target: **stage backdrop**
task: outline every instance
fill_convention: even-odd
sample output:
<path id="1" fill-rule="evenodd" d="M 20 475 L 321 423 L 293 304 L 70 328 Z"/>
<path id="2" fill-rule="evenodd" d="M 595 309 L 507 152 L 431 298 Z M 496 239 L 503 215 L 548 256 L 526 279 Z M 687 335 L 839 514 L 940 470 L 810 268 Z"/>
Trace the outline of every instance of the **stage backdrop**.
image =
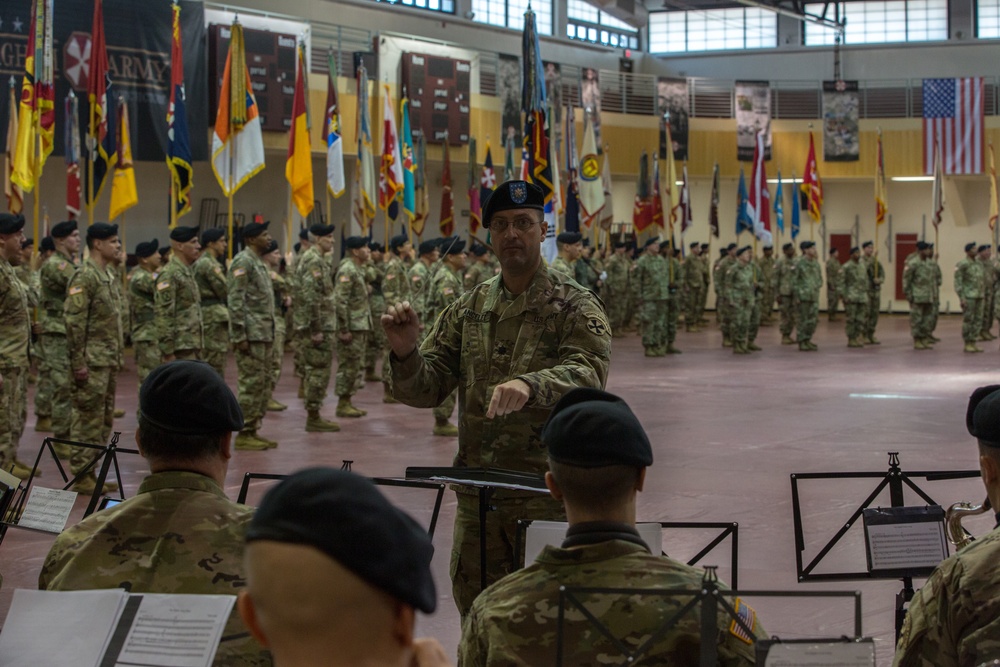
<path id="1" fill-rule="evenodd" d="M 172 12 L 170 3 L 129 0 L 104 0 L 104 16 L 112 94 L 127 101 L 130 114 L 133 159 L 145 161 L 164 161 L 167 144 L 167 109 L 169 101 Z M 72 87 L 79 100 L 81 134 L 85 135 L 89 118 L 88 85 L 93 3 L 89 0 L 62 0 L 57 3 L 53 31 L 53 54 L 56 88 L 56 121 L 54 155 L 64 155 L 65 98 Z M 203 2 L 180 0 L 185 71 L 186 105 L 193 160 L 207 160 L 208 94 L 207 66 Z M 23 75 L 32 2 L 28 0 L 1 0 L 0 5 L 0 75 L 5 85 L 14 75 L 19 92 Z M 7 125 L 7 88 L 4 84 L 0 112 L 0 130 L 5 136 Z"/>

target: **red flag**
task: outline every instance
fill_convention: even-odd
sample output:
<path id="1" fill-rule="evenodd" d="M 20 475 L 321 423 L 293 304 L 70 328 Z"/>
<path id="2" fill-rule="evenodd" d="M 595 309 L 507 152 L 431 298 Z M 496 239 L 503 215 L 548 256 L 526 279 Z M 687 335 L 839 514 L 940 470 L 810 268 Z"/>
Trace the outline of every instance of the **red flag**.
<path id="1" fill-rule="evenodd" d="M 812 132 L 810 134 L 810 144 L 803 181 L 800 187 L 802 192 L 806 195 L 808 212 L 817 223 L 820 219 L 823 202 L 823 193 L 822 184 L 818 172 L 818 168 Z"/>
<path id="2" fill-rule="evenodd" d="M 108 94 L 108 83 L 109 69 L 104 28 L 102 0 L 95 0 L 91 40 L 91 48 L 88 85 L 89 117 L 87 146 L 90 156 L 88 161 L 91 172 L 90 181 L 85 191 L 85 199 L 91 204 L 99 197 L 106 177 L 117 159 L 115 152 L 116 144 L 114 124 L 109 122 L 111 117 L 113 100 Z"/>
<path id="3" fill-rule="evenodd" d="M 454 228 L 454 206 L 452 190 L 452 182 L 449 151 L 449 141 L 446 133 L 444 141 L 444 163 L 442 181 L 441 209 L 439 226 L 442 236 L 448 236 L 452 235 Z"/>
<path id="4" fill-rule="evenodd" d="M 765 160 L 765 136 L 763 131 L 757 133 L 755 148 L 751 184 L 748 195 L 748 213 L 752 222 L 756 238 L 769 245 L 772 241 L 772 232 L 770 216 L 770 195 L 767 184 Z"/>
<path id="5" fill-rule="evenodd" d="M 658 156 L 654 156 L 654 174 L 653 193 L 651 199 L 651 222 L 661 228 L 664 228 L 664 215 L 663 204 L 660 187 L 660 174 Z"/>

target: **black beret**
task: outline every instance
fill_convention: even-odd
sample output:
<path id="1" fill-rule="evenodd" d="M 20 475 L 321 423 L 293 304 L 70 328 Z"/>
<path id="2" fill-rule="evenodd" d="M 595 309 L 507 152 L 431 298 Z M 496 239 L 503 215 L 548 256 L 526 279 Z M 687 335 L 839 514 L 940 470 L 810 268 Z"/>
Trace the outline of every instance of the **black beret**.
<path id="1" fill-rule="evenodd" d="M 157 252 L 159 246 L 158 239 L 153 239 L 152 241 L 144 242 L 137 244 L 135 254 L 138 258 L 148 258 Z"/>
<path id="2" fill-rule="evenodd" d="M 298 237 L 299 239 L 304 241 L 308 241 L 308 238 L 309 230 L 304 228 L 299 231 Z"/>
<path id="3" fill-rule="evenodd" d="M 293 249 L 295 253 L 299 253 L 301 249 L 301 243 L 296 243 L 294 244 Z"/>
<path id="4" fill-rule="evenodd" d="M 689 244 L 689 248 L 693 249 L 694 248 L 699 247 L 699 242 L 693 242 Z"/>
<path id="5" fill-rule="evenodd" d="M 438 244 L 436 239 L 432 240 L 422 241 L 419 245 L 418 251 L 419 255 L 423 255 L 432 253 L 438 248 Z"/>
<path id="6" fill-rule="evenodd" d="M 767 244 L 763 246 L 763 250 L 773 250 L 773 245 L 769 244 Z"/>
<path id="7" fill-rule="evenodd" d="M 105 240 L 117 235 L 118 231 L 118 225 L 101 222 L 96 222 L 87 227 L 87 240 Z"/>
<path id="8" fill-rule="evenodd" d="M 584 248 L 589 248 L 590 246 L 590 239 L 588 238 L 583 238 L 582 240 L 582 244 Z"/>
<path id="9" fill-rule="evenodd" d="M 926 246 L 928 249 L 933 249 L 935 244 L 932 242 L 928 242 L 927 241 Z"/>
<path id="10" fill-rule="evenodd" d="M 335 225 L 331 224 L 329 225 L 315 224 L 309 227 L 308 232 L 314 236 L 319 237 L 324 237 L 333 234 L 335 230 Z"/>
<path id="11" fill-rule="evenodd" d="M 737 248 L 739 246 L 735 243 L 731 243 L 727 246 L 727 250 L 732 250 Z"/>
<path id="12" fill-rule="evenodd" d="M 316 467 L 302 470 L 290 475 L 267 493 L 254 514 L 246 532 L 247 543 L 261 540 L 302 545 L 317 549 L 368 583 L 398 600 L 426 613 L 432 613 L 436 607 L 436 592 L 430 568 L 434 548 L 429 535 L 410 516 L 390 503 L 369 480 L 346 471 Z"/>
<path id="13" fill-rule="evenodd" d="M 401 234 L 392 237 L 389 242 L 389 246 L 391 250 L 395 251 L 402 247 L 409 241 L 409 237 L 405 234 Z"/>
<path id="14" fill-rule="evenodd" d="M 368 240 L 366 237 L 360 236 L 351 236 L 346 239 L 344 243 L 347 249 L 359 249 L 367 246 Z"/>
<path id="15" fill-rule="evenodd" d="M 176 360 L 157 367 L 150 373 L 140 387 L 139 396 L 139 413 L 147 420 L 163 430 L 180 434 L 203 435 L 239 431 L 244 427 L 244 419 L 238 401 L 221 376 L 208 363 L 186 360 Z"/>
<path id="16" fill-rule="evenodd" d="M 72 232 L 78 230 L 78 224 L 76 220 L 69 220 L 67 221 L 60 222 L 53 226 L 51 230 L 51 235 L 53 239 L 60 239 L 65 238 L 72 234 Z"/>
<path id="17" fill-rule="evenodd" d="M 701 245 L 702 249 L 708 249 L 710 246 L 710 244 L 708 243 L 702 243 Z"/>
<path id="18" fill-rule="evenodd" d="M 782 249 L 785 250 L 794 249 L 794 244 L 790 242 L 786 242 L 788 243 L 783 244 Z"/>
<path id="19" fill-rule="evenodd" d="M 751 245 L 747 245 L 737 251 L 737 255 L 741 255 L 744 253 L 752 250 L 752 246 Z"/>
<path id="20" fill-rule="evenodd" d="M 466 241 L 456 237 L 453 241 L 446 246 L 442 244 L 442 251 L 450 255 L 458 255 L 465 252 Z"/>
<path id="21" fill-rule="evenodd" d="M 922 241 L 918 241 L 916 244 L 916 248 L 919 252 L 919 250 L 924 250 L 928 248 L 928 244 L 926 242 Z"/>
<path id="22" fill-rule="evenodd" d="M 727 247 L 723 247 L 719 249 L 720 253 L 720 257 L 725 257 L 728 253 L 728 249 Z"/>
<path id="23" fill-rule="evenodd" d="M 49 251 L 47 252 L 55 252 L 55 247 L 53 239 L 51 236 L 45 236 L 41 241 L 39 248 L 41 252 Z"/>
<path id="24" fill-rule="evenodd" d="M 278 250 L 278 244 L 277 240 L 272 239 L 268 246 L 265 249 L 263 254 L 269 254 Z"/>
<path id="25" fill-rule="evenodd" d="M 967 243 L 964 248 L 966 253 L 967 252 L 976 249 L 977 245 L 975 242 L 970 242 L 972 243 Z"/>
<path id="26" fill-rule="evenodd" d="M 503 183 L 496 188 L 482 205 L 482 227 L 489 230 L 492 215 L 497 212 L 514 209 L 531 209 L 544 211 L 544 191 L 538 185 L 519 180 L 511 180 Z"/>
<path id="27" fill-rule="evenodd" d="M 588 468 L 616 465 L 646 467 L 653 463 L 652 449 L 644 429 L 626 403 L 620 398 L 602 390 L 591 388 L 576 388 L 565 394 L 556 404 L 543 428 L 541 437 L 546 446 L 550 460 L 573 466 Z"/>
<path id="28" fill-rule="evenodd" d="M 661 245 L 662 243 L 658 237 L 654 237 L 649 239 L 644 243 L 643 248 L 644 249 L 654 244 Z"/>
<path id="29" fill-rule="evenodd" d="M 970 397 L 966 419 L 967 428 L 970 434 L 983 444 L 990 447 L 1000 447 L 1000 385 L 990 385 L 976 389 Z"/>
<path id="30" fill-rule="evenodd" d="M 869 240 L 862 243 L 862 248 L 872 247 L 874 245 L 873 241 Z"/>
<path id="31" fill-rule="evenodd" d="M 812 241 L 804 241 L 800 243 L 800 247 L 803 251 L 810 248 L 815 247 L 815 243 Z"/>
<path id="32" fill-rule="evenodd" d="M 159 253 L 161 257 L 165 257 L 169 254 L 171 250 L 171 246 L 164 246 L 159 249 Z"/>
<path id="33" fill-rule="evenodd" d="M 628 243 L 623 241 L 618 241 L 614 243 L 614 247 L 615 249 L 624 248 L 628 247 Z"/>
<path id="34" fill-rule="evenodd" d="M 575 232 L 563 232 L 558 235 L 556 239 L 558 243 L 567 244 L 574 244 L 582 241 L 582 234 Z"/>
<path id="35" fill-rule="evenodd" d="M 9 213 L 0 213 L 0 234 L 13 234 L 22 230 L 25 224 L 25 220 L 23 216 Z"/>
<path id="36" fill-rule="evenodd" d="M 33 238 L 27 237 L 21 242 L 21 249 L 23 250 L 33 246 L 34 242 Z"/>
<path id="37" fill-rule="evenodd" d="M 385 252 L 384 247 L 380 243 L 372 241 L 368 243 L 369 251 L 383 253 Z"/>
<path id="38" fill-rule="evenodd" d="M 484 256 L 489 252 L 488 248 L 482 244 L 476 243 L 471 246 L 470 251 L 474 256 L 480 257 Z"/>
<path id="39" fill-rule="evenodd" d="M 852 254 L 852 255 L 860 252 L 860 248 L 856 246 L 855 246 L 850 249 L 850 254 Z"/>
<path id="40" fill-rule="evenodd" d="M 253 222 L 244 225 L 242 232 L 242 239 L 249 239 L 258 236 L 267 230 L 270 221 L 261 223 Z"/>
<path id="41" fill-rule="evenodd" d="M 227 232 L 225 228 L 221 227 L 212 227 L 203 231 L 201 235 L 200 242 L 204 246 L 210 243 L 216 242 L 226 237 Z"/>
<path id="42" fill-rule="evenodd" d="M 984 245 L 979 245 L 977 249 L 980 253 L 981 252 L 985 250 L 991 250 L 992 246 L 988 244 L 982 244 Z"/>
<path id="43" fill-rule="evenodd" d="M 178 226 L 171 230 L 169 237 L 172 241 L 176 241 L 180 243 L 185 243 L 189 242 L 197 237 L 198 233 L 197 227 L 189 226 Z"/>
<path id="44" fill-rule="evenodd" d="M 839 249 L 835 248 L 830 248 L 828 252 L 829 255 L 832 255 L 837 253 Z"/>

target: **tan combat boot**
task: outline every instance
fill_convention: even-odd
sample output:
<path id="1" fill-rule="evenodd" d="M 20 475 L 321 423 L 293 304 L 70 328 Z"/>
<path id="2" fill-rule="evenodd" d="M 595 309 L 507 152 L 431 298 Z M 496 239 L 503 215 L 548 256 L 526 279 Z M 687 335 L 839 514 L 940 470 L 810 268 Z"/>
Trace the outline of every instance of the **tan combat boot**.
<path id="1" fill-rule="evenodd" d="M 96 488 L 97 481 L 93 472 L 89 472 L 84 476 L 71 486 L 71 490 L 84 495 L 92 495 Z M 118 490 L 117 484 L 109 482 L 105 482 L 101 491 L 102 494 L 107 494 Z"/>
<path id="2" fill-rule="evenodd" d="M 249 430 L 239 432 L 234 443 L 234 449 L 248 451 L 262 451 L 270 448 L 267 442 L 257 437 L 255 431 Z"/>
<path id="3" fill-rule="evenodd" d="M 855 337 L 856 338 L 850 338 L 847 346 L 850 348 L 863 348 L 864 346 L 859 338 Z"/>
<path id="4" fill-rule="evenodd" d="M 16 477 L 22 480 L 28 480 L 32 475 L 32 467 L 21 462 L 15 459 L 15 461 L 9 467 L 9 472 Z M 41 471 L 35 471 L 34 477 L 41 477 Z"/>
<path id="5" fill-rule="evenodd" d="M 389 383 L 383 383 L 384 390 L 383 399 L 383 403 L 390 404 L 395 404 L 399 402 L 392 394 L 392 391 Z"/>
<path id="6" fill-rule="evenodd" d="M 47 417 L 38 417 L 34 429 L 37 432 L 51 432 L 52 428 L 51 417 L 45 416 Z"/>
<path id="7" fill-rule="evenodd" d="M 973 353 L 982 352 L 982 350 L 976 346 L 974 342 L 966 342 L 963 351 L 967 353 Z"/>
<path id="8" fill-rule="evenodd" d="M 456 437 L 459 433 L 458 428 L 446 419 L 440 419 L 436 418 L 436 422 L 433 431 L 433 435 L 437 436 Z"/>
<path id="9" fill-rule="evenodd" d="M 682 351 L 675 347 L 672 343 L 668 343 L 665 352 L 668 354 L 682 354 Z"/>
<path id="10" fill-rule="evenodd" d="M 762 351 L 762 348 L 760 346 L 756 345 L 754 341 L 750 341 L 745 348 L 749 351 Z"/>
<path id="11" fill-rule="evenodd" d="M 336 416 L 344 418 L 358 418 L 367 415 L 366 411 L 359 409 L 352 405 L 350 396 L 343 396 L 339 398 L 338 405 L 336 409 Z"/>
<path id="12" fill-rule="evenodd" d="M 781 345 L 792 345 L 796 342 L 791 338 L 791 336 L 787 334 L 782 334 Z"/>
<path id="13" fill-rule="evenodd" d="M 287 410 L 288 406 L 279 402 L 272 397 L 268 400 L 267 411 L 282 411 Z"/>
<path id="14" fill-rule="evenodd" d="M 306 432 L 335 432 L 340 431 L 339 423 L 325 420 L 320 415 L 318 410 L 309 410 L 305 428 Z"/>

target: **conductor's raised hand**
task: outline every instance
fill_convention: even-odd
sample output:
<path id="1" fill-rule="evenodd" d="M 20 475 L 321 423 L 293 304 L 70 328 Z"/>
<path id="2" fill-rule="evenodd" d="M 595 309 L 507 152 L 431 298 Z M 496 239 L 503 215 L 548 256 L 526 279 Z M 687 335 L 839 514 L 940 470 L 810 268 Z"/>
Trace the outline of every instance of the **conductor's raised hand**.
<path id="1" fill-rule="evenodd" d="M 499 385 L 495 386 L 486 415 L 487 418 L 491 419 L 497 416 L 503 416 L 521 410 L 531 397 L 531 387 L 521 379 L 514 379 Z"/>
<path id="2" fill-rule="evenodd" d="M 388 342 L 393 352 L 398 358 L 402 359 L 410 355 L 416 348 L 419 340 L 420 326 L 419 317 L 408 301 L 403 301 L 388 306 L 386 313 L 381 316 L 381 323 L 386 334 Z"/>

